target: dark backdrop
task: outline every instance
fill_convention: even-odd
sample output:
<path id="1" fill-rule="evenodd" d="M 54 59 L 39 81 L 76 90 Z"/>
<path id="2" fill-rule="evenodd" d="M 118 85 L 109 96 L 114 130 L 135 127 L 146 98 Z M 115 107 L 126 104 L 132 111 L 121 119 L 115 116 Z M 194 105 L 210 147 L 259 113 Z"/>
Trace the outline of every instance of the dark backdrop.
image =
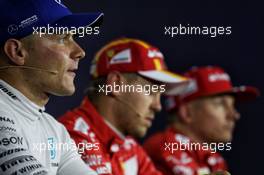
<path id="1" fill-rule="evenodd" d="M 207 0 L 201 1 L 197 0 L 179 1 L 171 1 L 167 0 L 157 1 L 141 1 L 137 0 L 129 1 L 112 1 L 78 0 L 72 1 L 68 0 L 64 2 L 75 12 L 96 11 L 101 11 L 105 13 L 105 19 L 99 36 L 91 36 L 79 39 L 80 43 L 86 51 L 86 59 L 82 60 L 79 69 L 79 73 L 76 79 L 77 90 L 74 96 L 70 97 L 52 97 L 47 107 L 47 111 L 55 116 L 59 116 L 68 110 L 79 104 L 83 96 L 83 92 L 89 80 L 89 66 L 95 52 L 104 44 L 110 40 L 123 36 L 134 37 L 147 41 L 160 48 L 164 55 L 170 69 L 180 73 L 194 65 L 218 65 L 223 67 L 231 76 L 234 84 L 247 84 L 256 86 L 263 92 L 264 87 L 263 70 L 263 22 L 263 6 L 259 2 L 249 1 L 245 2 L 239 1 L 223 1 Z M 232 174 L 237 175 L 262 174 L 264 153 L 262 148 L 263 128 L 263 107 L 264 99 L 261 97 L 252 103 L 247 104 L 243 104 L 238 107 L 242 115 L 241 119 L 237 124 L 231 151 L 224 154 L 229 164 Z M 164 26 L 178 26 L 180 23 L 195 26 L 232 26 L 232 34 L 213 38 L 206 36 L 196 36 L 192 35 L 184 36 L 178 36 L 171 38 L 164 34 Z M 157 117 L 148 135 L 165 127 L 166 118 L 165 112 L 161 112 Z"/>

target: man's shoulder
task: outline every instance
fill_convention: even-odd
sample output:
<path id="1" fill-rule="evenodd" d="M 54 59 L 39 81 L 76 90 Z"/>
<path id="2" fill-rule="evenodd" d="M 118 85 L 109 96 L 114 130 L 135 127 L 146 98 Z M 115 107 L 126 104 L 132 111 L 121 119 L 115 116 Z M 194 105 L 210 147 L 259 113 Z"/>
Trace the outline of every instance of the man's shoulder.
<path id="1" fill-rule="evenodd" d="M 164 151 L 164 148 L 166 148 L 166 145 L 171 142 L 172 138 L 173 139 L 171 134 L 167 132 L 169 131 L 167 130 L 163 131 L 160 131 L 155 133 L 149 137 L 144 141 L 143 146 L 144 150 L 152 157 L 156 157 L 154 158 L 161 156 L 161 155 Z"/>
<path id="2" fill-rule="evenodd" d="M 170 142 L 168 141 L 173 142 L 171 141 L 176 142 L 190 142 L 190 138 L 181 133 L 170 127 L 168 127 L 168 128 L 163 131 L 162 131 L 155 133 L 148 138 L 147 141 L 151 141 L 151 145 L 152 144 L 163 142 L 167 142 L 165 141 Z"/>
<path id="3" fill-rule="evenodd" d="M 64 124 L 71 123 L 71 124 L 81 121 L 85 121 L 85 123 L 88 123 L 87 119 L 85 118 L 87 118 L 84 113 L 83 113 L 78 109 L 80 108 L 75 108 L 75 109 L 67 111 L 67 112 L 57 118 L 60 123 Z"/>
<path id="4" fill-rule="evenodd" d="M 71 136 L 75 139 L 79 137 L 84 138 L 87 140 L 94 140 L 96 136 L 96 135 L 94 132 L 93 126 L 90 122 L 88 116 L 82 113 L 77 110 L 73 110 L 67 112 L 58 118 L 58 120 L 69 132 Z"/>
<path id="5" fill-rule="evenodd" d="M 0 98 L 0 112 L 3 112 L 12 113 L 12 107 L 2 98 Z"/>
<path id="6" fill-rule="evenodd" d="M 72 123 L 75 122 L 80 118 L 84 118 L 83 119 L 86 117 L 83 117 L 84 115 L 79 108 L 78 106 L 77 108 L 70 110 L 69 110 L 65 113 L 57 118 L 59 122 L 64 123 L 62 124 L 70 122 Z"/>

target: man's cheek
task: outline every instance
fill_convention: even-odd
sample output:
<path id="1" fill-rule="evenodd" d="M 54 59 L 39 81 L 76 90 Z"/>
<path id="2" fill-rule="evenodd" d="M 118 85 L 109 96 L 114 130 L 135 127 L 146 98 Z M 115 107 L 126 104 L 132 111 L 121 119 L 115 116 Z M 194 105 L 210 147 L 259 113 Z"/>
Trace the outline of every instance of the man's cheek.
<path id="1" fill-rule="evenodd" d="M 54 67 L 63 67 L 67 66 L 69 63 L 70 65 L 69 60 L 70 62 L 69 56 L 66 52 L 61 49 L 58 48 L 56 51 L 54 48 L 50 48 L 46 51 L 48 52 L 47 56 L 46 60 L 47 58 L 48 63 L 51 63 L 51 68 L 52 67 L 53 67 L 52 65 L 54 65 Z"/>

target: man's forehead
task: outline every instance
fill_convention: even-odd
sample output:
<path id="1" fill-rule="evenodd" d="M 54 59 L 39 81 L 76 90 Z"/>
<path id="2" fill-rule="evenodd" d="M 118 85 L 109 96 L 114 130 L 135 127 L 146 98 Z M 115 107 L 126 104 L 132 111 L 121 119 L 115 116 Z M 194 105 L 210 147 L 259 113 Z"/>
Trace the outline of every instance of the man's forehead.
<path id="1" fill-rule="evenodd" d="M 220 93 L 222 94 L 217 94 L 201 97 L 197 98 L 197 101 L 208 101 L 220 99 L 228 99 L 235 100 L 235 98 L 234 94 L 230 93 Z"/>
<path id="2" fill-rule="evenodd" d="M 45 34 L 41 37 L 43 37 L 43 36 L 47 38 L 52 38 L 50 39 L 55 38 L 67 37 L 65 36 L 69 37 L 73 37 L 75 35 L 72 33 L 67 33 L 63 34 Z"/>

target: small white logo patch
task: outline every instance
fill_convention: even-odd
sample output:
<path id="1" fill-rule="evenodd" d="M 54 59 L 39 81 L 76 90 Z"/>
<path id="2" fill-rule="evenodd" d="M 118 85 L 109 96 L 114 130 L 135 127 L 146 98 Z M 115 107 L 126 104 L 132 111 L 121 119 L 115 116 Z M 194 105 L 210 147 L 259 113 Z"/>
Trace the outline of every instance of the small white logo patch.
<path id="1" fill-rule="evenodd" d="M 88 135 L 88 131 L 90 127 L 88 125 L 80 116 L 76 121 L 74 126 L 74 130 L 77 131 L 79 131 L 86 135 Z"/>
<path id="2" fill-rule="evenodd" d="M 213 73 L 215 74 L 210 74 L 208 77 L 209 82 L 222 81 L 230 81 L 230 78 L 228 74 L 224 73 Z"/>
<path id="3" fill-rule="evenodd" d="M 37 15 L 34 15 L 22 21 L 21 22 L 19 26 L 20 28 L 24 28 L 32 24 L 37 22 L 38 20 L 38 19 Z"/>
<path id="4" fill-rule="evenodd" d="M 110 62 L 110 64 L 114 64 L 125 63 L 130 63 L 131 61 L 131 50 L 129 49 L 125 49 L 127 50 L 124 50 L 118 53 L 114 56 L 113 57 Z"/>
<path id="5" fill-rule="evenodd" d="M 154 50 L 149 50 L 148 53 L 148 57 L 151 58 L 155 58 L 153 57 L 158 58 L 156 57 L 161 58 L 163 59 L 164 58 L 162 53 L 160 51 Z"/>

